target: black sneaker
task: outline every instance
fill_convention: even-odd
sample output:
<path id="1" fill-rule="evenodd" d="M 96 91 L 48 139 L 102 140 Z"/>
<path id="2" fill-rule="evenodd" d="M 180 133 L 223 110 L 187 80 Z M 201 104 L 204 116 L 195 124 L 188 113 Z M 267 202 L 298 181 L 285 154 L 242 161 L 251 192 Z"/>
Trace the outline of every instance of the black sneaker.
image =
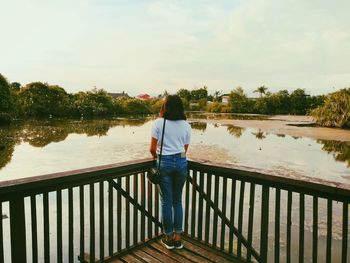
<path id="1" fill-rule="evenodd" d="M 174 246 L 174 242 L 173 240 L 169 238 L 166 235 L 161 238 L 161 243 L 169 250 L 171 250 L 175 248 Z"/>
<path id="2" fill-rule="evenodd" d="M 182 249 L 183 248 L 183 244 L 181 240 L 177 240 L 179 241 L 173 241 L 175 249 Z"/>

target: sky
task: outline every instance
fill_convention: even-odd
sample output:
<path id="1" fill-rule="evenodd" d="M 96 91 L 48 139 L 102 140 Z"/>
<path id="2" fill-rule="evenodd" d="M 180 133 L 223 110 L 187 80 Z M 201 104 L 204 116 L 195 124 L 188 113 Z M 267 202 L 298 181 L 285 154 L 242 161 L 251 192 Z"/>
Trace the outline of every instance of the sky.
<path id="1" fill-rule="evenodd" d="M 216 91 L 228 92 L 238 86 L 242 87 L 250 97 L 254 95 L 253 91 L 258 87 L 264 85 L 272 92 L 284 89 L 291 91 L 301 87 L 311 95 L 325 94 L 350 85 L 350 0 L 329 1 L 321 0 L 210 0 L 131 0 L 0 0 L 0 72 L 11 82 L 19 82 L 23 85 L 35 81 L 40 81 L 62 86 L 68 92 L 86 91 L 96 87 L 112 92 L 126 92 L 134 96 L 143 93 L 157 95 L 166 91 L 173 93 L 182 88 L 191 89 L 207 86 L 210 94 Z"/>

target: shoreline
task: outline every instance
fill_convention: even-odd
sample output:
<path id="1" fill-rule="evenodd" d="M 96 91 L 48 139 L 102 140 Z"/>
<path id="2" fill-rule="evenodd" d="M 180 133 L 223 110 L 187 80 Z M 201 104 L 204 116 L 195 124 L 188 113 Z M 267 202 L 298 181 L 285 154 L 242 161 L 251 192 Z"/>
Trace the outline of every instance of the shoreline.
<path id="1" fill-rule="evenodd" d="M 350 142 L 350 130 L 343 129 L 337 128 L 315 127 L 311 127 L 305 126 L 301 127 L 296 125 L 314 124 L 312 117 L 308 116 L 280 115 L 276 115 L 264 120 L 245 120 L 223 119 L 211 119 L 189 118 L 189 122 L 203 122 L 213 124 L 228 125 L 232 125 L 237 126 L 243 128 L 253 128 L 261 130 L 261 131 L 277 135 L 282 134 L 291 136 L 296 137 L 305 137 L 314 139 L 327 140 L 345 141 Z"/>

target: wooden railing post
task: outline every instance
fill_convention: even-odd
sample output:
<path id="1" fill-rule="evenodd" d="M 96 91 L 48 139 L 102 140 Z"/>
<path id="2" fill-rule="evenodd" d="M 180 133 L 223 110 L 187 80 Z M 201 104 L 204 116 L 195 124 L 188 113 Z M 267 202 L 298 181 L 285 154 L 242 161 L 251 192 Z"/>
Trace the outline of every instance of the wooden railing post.
<path id="1" fill-rule="evenodd" d="M 26 262 L 26 246 L 25 223 L 25 217 L 24 200 L 23 196 L 18 195 L 14 195 L 10 202 L 10 222 L 11 244 L 11 257 L 13 263 L 21 263 Z"/>
<path id="2" fill-rule="evenodd" d="M 263 185 L 262 190 L 262 196 L 261 217 L 261 225 L 260 250 L 261 262 L 265 263 L 267 262 L 268 246 L 268 234 L 269 214 L 269 187 L 265 185 Z"/>

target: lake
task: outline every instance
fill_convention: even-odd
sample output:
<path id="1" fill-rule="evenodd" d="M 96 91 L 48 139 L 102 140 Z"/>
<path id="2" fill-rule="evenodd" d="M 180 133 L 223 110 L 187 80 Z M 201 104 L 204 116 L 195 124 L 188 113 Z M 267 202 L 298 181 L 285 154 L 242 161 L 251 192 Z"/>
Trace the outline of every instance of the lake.
<path id="1" fill-rule="evenodd" d="M 100 165 L 151 157 L 148 150 L 153 117 L 144 118 L 126 118 L 99 120 L 50 120 L 42 121 L 34 120 L 16 123 L 8 127 L 0 127 L 0 181 L 15 179 Z M 189 120 L 193 129 L 191 146 L 188 154 L 190 158 L 222 163 L 232 163 L 260 169 L 267 172 L 272 171 L 290 176 L 308 176 L 346 183 L 350 183 L 350 141 L 324 140 L 292 136 L 283 133 L 273 134 L 254 127 L 243 127 L 212 122 L 207 124 L 205 115 L 196 115 L 196 121 Z M 249 119 L 256 119 L 257 117 L 247 115 L 246 118 L 249 126 Z M 232 120 L 234 115 L 224 116 Z M 222 120 L 221 114 L 216 116 Z"/>
<path id="2" fill-rule="evenodd" d="M 0 181 L 15 179 L 94 166 L 150 157 L 149 151 L 150 133 L 154 117 L 122 118 L 98 120 L 34 120 L 14 123 L 10 126 L 0 128 Z M 220 163 L 233 163 L 237 165 L 257 168 L 262 171 L 278 173 L 297 178 L 308 176 L 345 183 L 350 183 L 350 141 L 336 140 L 339 136 L 334 135 L 334 140 L 327 140 L 295 135 L 295 131 L 305 131 L 303 127 L 295 127 L 293 132 L 282 127 L 277 128 L 277 133 L 256 125 L 255 121 L 263 122 L 267 126 L 275 126 L 277 121 L 272 120 L 265 116 L 221 115 L 191 114 L 189 120 L 192 127 L 192 141 L 188 154 L 190 158 Z M 334 203 L 333 214 L 333 232 L 332 241 L 336 249 L 340 248 L 342 215 L 340 206 Z M 320 248 L 324 248 L 326 241 L 326 203 L 320 200 L 319 223 Z M 298 196 L 293 203 L 293 218 L 292 235 L 293 241 L 292 250 L 293 258 L 297 258 L 298 212 Z M 311 239 L 312 213 L 312 202 L 306 198 L 305 237 L 308 244 Z M 285 258 L 285 244 L 286 228 L 281 227 L 281 257 Z M 37 196 L 38 204 L 37 209 L 41 214 L 42 209 L 41 196 Z M 281 222 L 286 222 L 286 209 L 281 210 Z M 9 215 L 8 205 L 3 205 L 4 219 Z M 311 247 L 306 245 L 306 259 L 310 259 Z M 56 199 L 55 193 L 50 193 L 49 199 L 54 203 Z M 286 193 L 282 193 L 281 203 L 286 204 Z M 9 236 L 9 227 L 5 227 L 4 236 Z M 320 261 L 326 257 L 321 252 L 326 250 L 320 249 Z M 271 213 L 270 226 L 273 230 L 274 221 Z M 334 258 L 339 257 L 339 250 L 334 250 Z M 55 204 L 50 209 L 50 213 L 55 214 Z M 248 207 L 249 199 L 247 195 L 244 203 Z M 67 200 L 63 198 L 63 206 L 67 208 Z M 236 124 L 225 120 L 240 120 Z M 261 200 L 257 198 L 255 202 L 258 207 Z M 226 198 L 230 201 L 232 198 L 229 193 Z M 4 220 L 4 227 L 8 224 L 9 220 Z M 274 200 L 272 197 L 270 202 L 273 207 Z M 78 251 L 78 242 L 74 249 Z M 38 228 L 41 236 L 43 230 Z M 244 232 L 248 225 L 244 224 Z M 53 232 L 56 225 L 52 224 Z M 259 232 L 253 235 L 259 237 Z M 39 224 L 43 218 L 39 217 Z M 269 255 L 273 252 L 269 248 Z M 346 134 L 350 131 L 341 131 Z"/>

